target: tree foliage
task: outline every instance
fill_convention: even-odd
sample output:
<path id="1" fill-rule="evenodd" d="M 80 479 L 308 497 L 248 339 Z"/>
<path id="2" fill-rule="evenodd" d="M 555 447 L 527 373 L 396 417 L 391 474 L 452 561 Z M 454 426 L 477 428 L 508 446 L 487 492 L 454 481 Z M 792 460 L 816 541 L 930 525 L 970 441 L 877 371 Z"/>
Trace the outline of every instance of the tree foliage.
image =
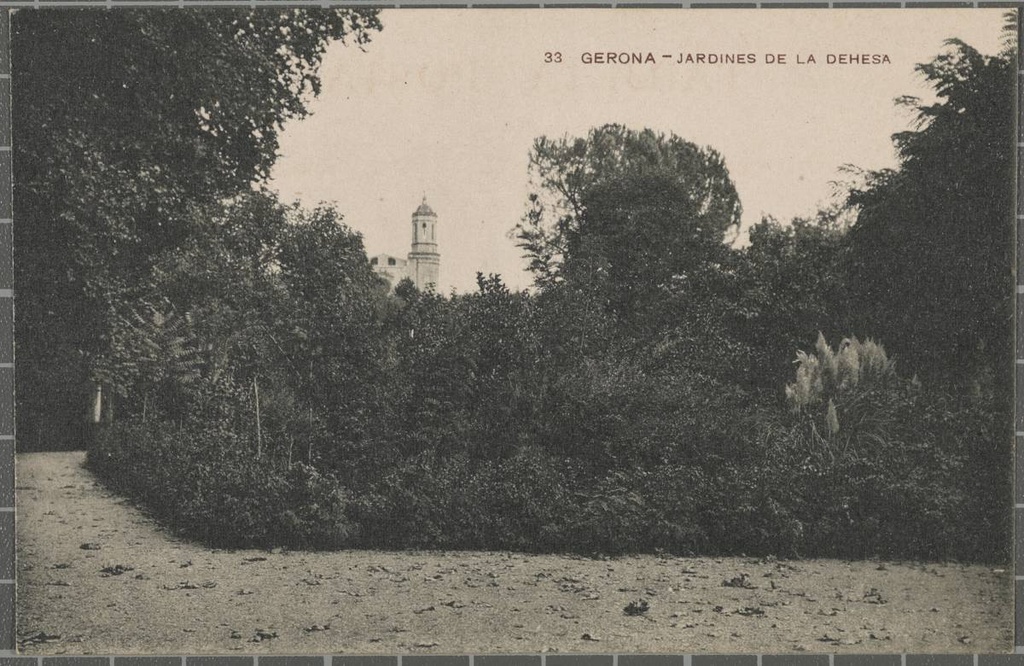
<path id="1" fill-rule="evenodd" d="M 14 123 L 19 138 L 14 153 L 18 237 L 15 252 L 16 280 L 19 287 L 19 426 L 29 441 L 44 438 L 32 432 L 46 423 L 79 422 L 83 408 L 78 386 L 95 378 L 95 359 L 108 351 L 117 302 L 129 299 L 161 253 L 182 246 L 203 224 L 212 207 L 264 181 L 276 156 L 278 133 L 284 121 L 306 115 L 306 102 L 321 89 L 317 69 L 329 41 L 343 39 L 362 45 L 379 26 L 374 10 L 300 10 L 254 12 L 230 10 L 143 10 L 16 13 L 12 28 Z M 70 376 L 72 388 L 63 396 L 49 391 L 52 376 Z M 59 427 L 46 435 L 57 440 L 75 435 Z"/>
<path id="2" fill-rule="evenodd" d="M 723 242 L 721 225 L 701 212 L 704 204 L 694 200 L 690 188 L 675 175 L 665 174 L 644 175 L 628 174 L 591 186 L 582 197 L 579 228 L 566 232 L 562 277 L 567 281 L 590 283 L 613 313 L 624 322 L 656 324 L 665 304 L 673 296 L 691 289 L 699 280 L 700 273 L 709 266 L 720 267 L 727 252 Z"/>
<path id="3" fill-rule="evenodd" d="M 739 223 L 741 206 L 722 157 L 712 149 L 699 147 L 674 135 L 663 135 L 648 129 L 637 131 L 618 125 L 606 125 L 592 130 L 584 137 L 553 139 L 541 137 L 536 140 L 530 155 L 530 167 L 534 189 L 529 198 L 529 210 L 514 231 L 518 243 L 530 260 L 530 267 L 539 285 L 560 281 L 568 255 L 588 236 L 585 212 L 594 187 L 621 188 L 625 182 L 660 178 L 673 183 L 673 197 L 685 208 L 679 213 L 688 216 L 685 233 L 721 234 Z M 613 194 L 605 188 L 606 197 Z M 618 187 L 609 181 L 619 181 Z"/>
<path id="4" fill-rule="evenodd" d="M 938 98 L 934 104 L 911 98 L 902 101 L 917 114 L 918 128 L 893 136 L 901 162 L 897 169 L 867 173 L 866 184 L 850 193 L 850 204 L 858 210 L 857 222 L 851 230 L 848 284 L 855 314 L 863 332 L 884 340 L 906 370 L 937 379 L 981 386 L 990 395 L 994 384 L 1001 395 L 1009 396 L 1012 318 L 1014 119 L 1012 105 L 1006 102 L 1014 96 L 1015 72 L 1012 58 L 984 56 L 964 43 L 953 40 L 944 54 L 917 68 L 932 85 Z"/>
<path id="5" fill-rule="evenodd" d="M 739 253 L 737 275 L 742 295 L 734 329 L 750 354 L 745 370 L 748 386 L 765 389 L 777 385 L 778 378 L 788 373 L 792 366 L 794 350 L 810 345 L 819 331 L 834 336 L 850 329 L 844 263 L 849 238 L 835 211 L 823 211 L 814 219 L 794 219 L 786 225 L 767 217 L 750 229 L 748 246 Z"/>

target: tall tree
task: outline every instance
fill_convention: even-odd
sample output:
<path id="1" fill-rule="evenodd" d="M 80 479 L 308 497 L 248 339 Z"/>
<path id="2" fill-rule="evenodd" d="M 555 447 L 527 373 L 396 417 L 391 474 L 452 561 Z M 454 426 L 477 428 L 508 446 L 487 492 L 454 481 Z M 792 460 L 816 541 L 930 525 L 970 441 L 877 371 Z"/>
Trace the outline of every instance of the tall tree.
<path id="1" fill-rule="evenodd" d="M 361 236 L 342 224 L 340 216 L 331 208 L 322 207 L 310 212 L 293 211 L 292 221 L 283 237 L 278 256 L 281 281 L 289 302 L 286 315 L 279 324 L 284 329 L 282 338 L 287 340 L 288 364 L 298 376 L 298 393 L 305 403 L 319 412 L 332 415 L 328 423 L 331 433 L 340 438 L 359 439 L 375 424 L 370 422 L 376 400 L 374 384 L 381 375 L 384 312 L 387 287 L 368 264 Z"/>
<path id="2" fill-rule="evenodd" d="M 624 324 L 636 329 L 657 330 L 697 307 L 698 303 L 710 297 L 708 280 L 711 273 L 720 273 L 729 251 L 722 241 L 727 220 L 710 211 L 708 203 L 693 196 L 693 186 L 671 172 L 642 172 L 607 179 L 588 188 L 581 198 L 579 224 L 565 230 L 565 253 L 561 270 L 562 277 L 569 282 L 587 282 L 595 289 L 603 305 Z"/>
<path id="3" fill-rule="evenodd" d="M 699 147 L 675 135 L 663 135 L 648 129 L 637 131 L 618 125 L 607 125 L 591 130 L 586 137 L 551 139 L 542 136 L 535 141 L 530 157 L 530 166 L 534 189 L 530 196 L 530 209 L 514 230 L 519 246 L 525 251 L 538 284 L 543 285 L 561 281 L 567 254 L 573 252 L 573 246 L 585 233 L 587 198 L 597 196 L 591 191 L 597 186 L 624 188 L 628 180 L 633 190 L 645 180 L 656 179 L 672 183 L 673 195 L 690 222 L 688 233 L 698 228 L 719 236 L 739 223 L 741 210 L 737 194 L 721 156 L 712 149 Z"/>
<path id="4" fill-rule="evenodd" d="M 951 40 L 945 53 L 918 68 L 938 96 L 933 104 L 912 97 L 901 101 L 917 113 L 917 128 L 893 136 L 900 159 L 899 168 L 869 173 L 864 186 L 850 193 L 849 202 L 859 210 L 858 218 L 850 233 L 851 247 L 848 286 L 861 332 L 882 339 L 907 373 L 992 390 L 994 381 L 997 394 L 1011 396 L 1014 151 L 1014 57 L 1008 56 L 987 57 L 960 41 Z"/>
<path id="5" fill-rule="evenodd" d="M 831 339 L 849 334 L 846 303 L 846 290 L 842 262 L 847 243 L 846 224 L 840 217 L 844 211 L 820 211 L 814 219 L 797 218 L 784 225 L 768 217 L 752 227 L 749 234 L 750 244 L 741 251 L 739 276 L 743 286 L 743 315 L 735 329 L 750 350 L 751 356 L 745 375 L 745 383 L 777 392 L 780 378 L 791 374 L 795 352 L 812 344 L 820 333 Z"/>
<path id="6" fill-rule="evenodd" d="M 286 120 L 307 114 L 306 102 L 321 89 L 317 70 L 329 41 L 343 39 L 362 45 L 380 25 L 373 9 L 256 11 L 160 10 L 24 12 L 15 15 L 12 32 L 14 123 L 18 138 L 14 151 L 17 231 L 15 245 L 19 349 L 18 378 L 19 426 L 22 444 L 57 445 L 51 438 L 73 438 L 83 411 L 79 387 L 93 378 L 92 361 L 108 347 L 115 303 L 128 297 L 159 253 L 185 242 L 202 216 L 195 213 L 264 181 L 276 156 L 278 132 Z"/>

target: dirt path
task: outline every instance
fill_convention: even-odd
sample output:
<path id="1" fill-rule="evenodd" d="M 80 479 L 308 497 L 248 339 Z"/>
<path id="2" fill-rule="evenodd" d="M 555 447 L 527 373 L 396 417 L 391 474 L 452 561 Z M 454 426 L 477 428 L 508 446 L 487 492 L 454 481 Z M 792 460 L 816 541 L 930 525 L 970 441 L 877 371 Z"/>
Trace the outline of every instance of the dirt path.
<path id="1" fill-rule="evenodd" d="M 543 651 L 607 653 L 776 652 L 1002 652 L 1012 643 L 1011 574 L 980 566 L 833 561 L 765 561 L 742 558 L 686 558 L 643 556 L 604 560 L 502 553 L 402 553 L 361 551 L 325 553 L 212 550 L 174 538 L 120 498 L 108 492 L 82 467 L 82 453 L 43 453 L 18 456 L 18 634 L 23 653 L 224 653 L 229 651 L 293 653 L 535 653 Z M 643 599 L 650 609 L 633 617 L 623 611 L 629 602 Z"/>

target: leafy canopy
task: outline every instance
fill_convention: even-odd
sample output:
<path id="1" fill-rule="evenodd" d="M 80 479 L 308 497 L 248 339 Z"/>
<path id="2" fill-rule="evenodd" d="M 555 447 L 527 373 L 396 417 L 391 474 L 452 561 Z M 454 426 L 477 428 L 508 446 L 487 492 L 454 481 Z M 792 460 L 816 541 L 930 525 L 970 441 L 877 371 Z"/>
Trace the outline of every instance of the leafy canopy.
<path id="1" fill-rule="evenodd" d="M 987 57 L 962 42 L 952 39 L 946 52 L 918 69 L 932 85 L 939 99 L 930 104 L 911 97 L 901 101 L 917 114 L 917 128 L 893 136 L 900 159 L 899 168 L 867 173 L 866 184 L 850 193 L 849 201 L 860 213 L 850 233 L 848 280 L 855 318 L 869 335 L 885 340 L 907 371 L 955 382 L 1008 382 L 1012 345 L 1012 309 L 1014 138 L 1013 98 L 1015 81 L 1013 57 Z"/>
<path id="2" fill-rule="evenodd" d="M 158 10 L 17 12 L 12 19 L 13 121 L 18 137 L 13 153 L 18 227 L 14 275 L 19 288 L 19 407 L 21 431 L 34 441 L 36 425 L 54 424 L 65 432 L 52 432 L 46 437 L 65 438 L 82 417 L 82 384 L 95 377 L 97 359 L 109 353 L 121 306 L 149 290 L 150 273 L 161 254 L 182 247 L 216 216 L 218 207 L 264 182 L 278 151 L 278 133 L 286 120 L 306 115 L 308 99 L 320 91 L 318 67 L 330 41 L 342 39 L 361 46 L 380 25 L 374 9 L 310 9 L 296 10 Z"/>
<path id="3" fill-rule="evenodd" d="M 530 155 L 530 168 L 533 185 L 527 213 L 513 231 L 519 247 L 523 249 L 539 286 L 561 281 L 565 262 L 587 234 L 586 213 L 595 203 L 588 200 L 596 187 L 622 187 L 631 181 L 634 186 L 657 179 L 672 184 L 673 194 L 693 229 L 720 235 L 740 222 L 741 206 L 723 158 L 711 148 L 701 148 L 673 134 L 664 135 L 649 129 L 635 130 L 612 124 L 593 129 L 584 137 L 553 139 L 541 137 L 536 140 Z M 683 225 L 679 228 L 685 234 L 691 231 Z"/>

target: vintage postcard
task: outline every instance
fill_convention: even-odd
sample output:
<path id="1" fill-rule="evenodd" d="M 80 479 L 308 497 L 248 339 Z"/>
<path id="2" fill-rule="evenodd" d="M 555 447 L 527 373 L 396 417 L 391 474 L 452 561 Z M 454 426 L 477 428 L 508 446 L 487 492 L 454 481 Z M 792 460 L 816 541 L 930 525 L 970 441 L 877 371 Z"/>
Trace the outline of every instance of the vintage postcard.
<path id="1" fill-rule="evenodd" d="M 1014 10 L 719 10 L 195 8 L 23 11 L 12 14 L 17 376 L 17 645 L 23 654 L 992 653 L 1013 649 L 1011 531 L 1017 18 Z"/>

